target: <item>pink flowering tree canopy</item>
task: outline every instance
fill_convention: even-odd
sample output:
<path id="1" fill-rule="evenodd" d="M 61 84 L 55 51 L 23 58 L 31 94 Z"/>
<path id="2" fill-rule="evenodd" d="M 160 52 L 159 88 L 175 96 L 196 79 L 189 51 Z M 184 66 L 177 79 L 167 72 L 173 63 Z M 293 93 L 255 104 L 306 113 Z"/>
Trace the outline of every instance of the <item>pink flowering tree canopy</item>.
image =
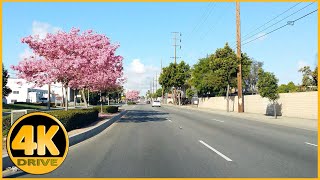
<path id="1" fill-rule="evenodd" d="M 130 91 L 131 90 L 127 91 L 126 95 L 126 99 L 129 100 L 133 101 L 138 99 L 139 98 L 139 94 L 140 92 L 136 90 L 132 90 Z"/>
<path id="2" fill-rule="evenodd" d="M 54 34 L 47 34 L 45 38 L 41 39 L 36 35 L 22 38 L 22 43 L 26 43 L 33 51 L 34 55 L 24 59 L 16 66 L 11 66 L 12 69 L 18 71 L 17 76 L 33 83 L 38 86 L 57 82 L 62 84 L 65 88 L 69 87 L 75 89 L 81 89 L 86 88 L 92 91 L 102 91 L 111 87 L 120 85 L 123 81 L 123 67 L 122 63 L 123 57 L 115 54 L 115 52 L 119 46 L 118 44 L 111 44 L 109 39 L 104 35 L 98 34 L 90 30 L 80 33 L 80 30 L 74 28 L 69 32 L 64 32 L 60 31 Z"/>

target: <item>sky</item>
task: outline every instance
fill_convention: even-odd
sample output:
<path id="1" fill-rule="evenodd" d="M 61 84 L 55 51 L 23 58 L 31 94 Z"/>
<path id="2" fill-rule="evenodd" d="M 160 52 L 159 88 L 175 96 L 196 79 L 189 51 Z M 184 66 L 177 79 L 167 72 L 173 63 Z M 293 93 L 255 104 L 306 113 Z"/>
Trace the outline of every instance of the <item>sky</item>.
<path id="1" fill-rule="evenodd" d="M 9 66 L 16 65 L 24 57 L 29 56 L 32 52 L 26 45 L 21 43 L 21 38 L 31 35 L 38 34 L 43 37 L 48 33 L 53 33 L 60 30 L 67 31 L 74 27 L 84 30 L 90 29 L 98 33 L 107 35 L 113 43 L 119 43 L 120 47 L 116 53 L 124 57 L 124 74 L 127 79 L 124 88 L 139 90 L 141 95 L 145 94 L 154 78 L 159 75 L 161 68 L 161 60 L 163 68 L 173 61 L 174 52 L 172 32 L 181 32 L 180 48 L 177 49 L 178 62 L 183 60 L 192 66 L 201 58 L 213 53 L 217 48 L 221 48 L 228 42 L 230 46 L 234 47 L 236 36 L 236 26 L 235 3 L 133 3 L 9 3 L 3 3 L 3 43 L 3 64 L 9 71 L 11 76 L 15 75 Z M 241 23 L 242 51 L 255 60 L 264 62 L 264 69 L 274 73 L 279 80 L 279 84 L 286 83 L 292 81 L 297 84 L 301 83 L 302 75 L 297 71 L 300 67 L 308 65 L 314 68 L 317 63 L 318 45 L 318 30 L 317 11 L 295 22 L 293 26 L 288 26 L 266 35 L 269 32 L 317 9 L 317 3 L 240 3 L 241 13 Z M 257 38 L 256 40 L 244 45 L 247 42 Z"/>

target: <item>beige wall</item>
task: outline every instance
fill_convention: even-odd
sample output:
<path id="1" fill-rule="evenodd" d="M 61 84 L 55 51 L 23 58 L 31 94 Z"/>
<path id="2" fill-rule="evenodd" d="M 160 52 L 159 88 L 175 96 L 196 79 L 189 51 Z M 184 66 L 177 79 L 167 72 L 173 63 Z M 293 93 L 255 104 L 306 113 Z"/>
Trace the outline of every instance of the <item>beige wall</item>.
<path id="1" fill-rule="evenodd" d="M 281 93 L 278 102 L 277 106 L 277 111 L 278 115 L 290 117 L 306 118 L 313 119 L 317 119 L 318 107 L 318 91 L 313 92 Z M 273 115 L 273 105 L 269 102 L 267 98 L 261 98 L 260 95 L 246 95 L 244 97 L 245 105 L 244 103 L 245 112 L 262 114 L 266 114 Z M 208 108 L 219 110 L 226 110 L 227 106 L 227 101 L 225 97 L 213 97 L 209 98 L 199 98 L 199 107 Z M 237 104 L 238 100 L 237 96 L 233 97 L 230 97 L 229 106 L 230 111 L 237 111 L 238 109 Z"/>

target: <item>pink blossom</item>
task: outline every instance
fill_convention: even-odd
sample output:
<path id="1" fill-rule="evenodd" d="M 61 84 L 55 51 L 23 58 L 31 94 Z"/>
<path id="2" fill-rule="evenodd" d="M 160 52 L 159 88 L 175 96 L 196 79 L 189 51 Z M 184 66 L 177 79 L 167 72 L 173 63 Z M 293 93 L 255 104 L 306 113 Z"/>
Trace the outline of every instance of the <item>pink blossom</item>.
<path id="1" fill-rule="evenodd" d="M 141 92 L 134 90 L 129 91 L 131 90 L 127 91 L 126 95 L 126 99 L 129 100 L 137 100 L 139 97 L 139 93 Z"/>

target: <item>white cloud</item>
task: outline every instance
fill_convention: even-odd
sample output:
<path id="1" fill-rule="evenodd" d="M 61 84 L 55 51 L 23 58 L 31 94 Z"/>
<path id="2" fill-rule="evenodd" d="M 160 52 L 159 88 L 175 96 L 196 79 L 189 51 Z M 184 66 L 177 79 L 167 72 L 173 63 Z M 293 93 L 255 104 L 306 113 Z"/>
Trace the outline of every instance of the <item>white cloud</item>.
<path id="1" fill-rule="evenodd" d="M 53 26 L 51 24 L 43 22 L 35 21 L 33 21 L 32 24 L 32 36 L 37 35 L 39 35 L 39 38 L 44 39 L 47 33 L 55 33 L 62 29 L 61 28 Z M 19 60 L 22 60 L 29 57 L 34 54 L 31 49 L 25 48 L 24 51 L 19 54 Z"/>
<path id="2" fill-rule="evenodd" d="M 45 38 L 46 34 L 49 33 L 53 33 L 57 32 L 62 29 L 61 28 L 52 26 L 51 24 L 45 22 L 33 21 L 32 26 L 32 35 L 39 35 L 39 38 Z"/>
<path id="3" fill-rule="evenodd" d="M 310 66 L 306 61 L 302 60 L 300 60 L 299 62 L 298 60 L 297 66 L 298 70 L 304 67 L 305 66 Z"/>
<path id="4" fill-rule="evenodd" d="M 158 79 L 159 78 L 160 68 L 152 65 L 146 65 L 141 62 L 140 59 L 134 59 L 128 66 L 124 68 L 124 75 L 127 79 L 126 83 L 124 85 L 125 89 L 128 90 L 138 90 L 140 91 L 140 95 L 145 95 L 146 92 L 150 89 L 150 85 L 157 74 Z M 160 86 L 157 82 L 157 88 L 160 88 Z"/>
<path id="5" fill-rule="evenodd" d="M 26 50 L 25 48 L 23 52 L 19 54 L 19 60 L 22 60 L 31 56 L 31 55 L 35 55 L 34 54 L 31 50 L 26 48 Z"/>
<path id="6" fill-rule="evenodd" d="M 139 59 L 135 59 L 131 62 L 130 66 L 131 70 L 135 73 L 140 74 L 145 73 L 146 70 L 144 64 L 141 63 Z"/>

